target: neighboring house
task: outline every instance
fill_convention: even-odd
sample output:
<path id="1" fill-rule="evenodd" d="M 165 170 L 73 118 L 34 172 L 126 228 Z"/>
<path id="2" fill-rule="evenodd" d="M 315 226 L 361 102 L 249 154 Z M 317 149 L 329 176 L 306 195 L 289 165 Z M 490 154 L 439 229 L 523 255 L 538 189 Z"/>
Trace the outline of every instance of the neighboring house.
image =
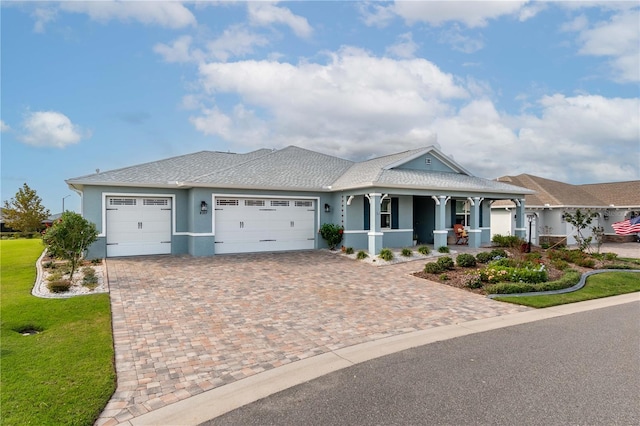
<path id="1" fill-rule="evenodd" d="M 564 220 L 565 213 L 575 214 L 576 209 L 598 213 L 589 228 L 583 232 L 585 237 L 591 236 L 591 227 L 600 226 L 605 230 L 605 241 L 634 241 L 634 236 L 616 236 L 611 224 L 640 214 L 640 181 L 631 181 L 595 184 L 574 185 L 526 174 L 515 176 L 503 176 L 496 180 L 534 190 L 536 193 L 526 195 L 525 200 L 526 205 L 525 238 L 529 239 L 529 223 L 531 223 L 531 241 L 535 244 L 547 242 L 553 244 L 560 242 L 570 245 L 576 244 L 575 236 L 576 232 L 575 228 Z M 513 235 L 516 227 L 516 204 L 510 201 L 496 201 L 491 205 L 492 234 Z"/>
<path id="2" fill-rule="evenodd" d="M 0 233 L 12 233 L 16 232 L 16 231 L 6 226 L 4 218 L 4 208 L 0 208 Z M 61 213 L 55 214 L 50 216 L 42 222 L 44 228 L 51 226 L 54 221 L 61 217 Z"/>
<path id="3" fill-rule="evenodd" d="M 343 245 L 376 253 L 382 248 L 411 246 L 415 240 L 438 247 L 447 245 L 454 223 L 463 223 L 470 230 L 469 246 L 477 247 L 490 242 L 490 203 L 495 200 L 517 200 L 524 214 L 524 197 L 532 191 L 505 183 L 474 177 L 461 166 L 433 146 L 359 162 L 355 162 L 291 146 L 280 150 L 263 149 L 244 154 L 205 151 L 67 180 L 69 187 L 81 194 L 83 216 L 97 225 L 100 235 L 89 251 L 89 258 L 154 254 L 188 254 L 200 256 L 228 253 L 314 249 L 327 246 L 317 232 L 323 223 L 334 223 L 344 227 Z M 524 236 L 524 223 L 521 218 L 517 231 Z"/>

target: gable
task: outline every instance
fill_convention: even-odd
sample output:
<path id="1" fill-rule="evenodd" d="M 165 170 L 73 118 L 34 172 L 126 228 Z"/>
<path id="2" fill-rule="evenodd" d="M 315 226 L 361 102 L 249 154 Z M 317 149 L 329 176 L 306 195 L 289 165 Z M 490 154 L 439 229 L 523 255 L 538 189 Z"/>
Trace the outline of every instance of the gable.
<path id="1" fill-rule="evenodd" d="M 450 165 L 444 162 L 432 153 L 427 153 L 394 168 L 395 169 L 415 170 L 436 172 L 453 173 L 458 173 L 458 171 L 453 169 Z"/>

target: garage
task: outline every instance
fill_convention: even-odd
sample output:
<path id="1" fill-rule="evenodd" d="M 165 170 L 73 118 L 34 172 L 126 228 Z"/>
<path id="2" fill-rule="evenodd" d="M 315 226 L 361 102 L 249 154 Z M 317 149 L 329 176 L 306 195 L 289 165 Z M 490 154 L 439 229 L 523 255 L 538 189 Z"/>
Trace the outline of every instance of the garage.
<path id="1" fill-rule="evenodd" d="M 215 199 L 215 254 L 315 249 L 315 201 L 307 199 L 271 199 L 259 198 L 221 197 Z"/>
<path id="2" fill-rule="evenodd" d="M 107 257 L 144 255 L 165 254 L 171 254 L 171 221 L 172 213 L 171 198 L 159 197 L 119 197 L 106 197 L 106 237 Z"/>

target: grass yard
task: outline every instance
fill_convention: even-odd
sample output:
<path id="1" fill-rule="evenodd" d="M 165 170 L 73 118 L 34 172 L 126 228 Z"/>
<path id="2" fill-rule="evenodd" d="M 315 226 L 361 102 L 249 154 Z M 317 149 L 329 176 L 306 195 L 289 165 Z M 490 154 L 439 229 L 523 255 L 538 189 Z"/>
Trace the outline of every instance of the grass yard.
<path id="1" fill-rule="evenodd" d="M 92 425 L 115 390 L 114 356 L 110 313 L 109 296 L 105 294 L 83 296 L 66 299 L 43 299 L 32 296 L 30 292 L 36 277 L 35 263 L 44 248 L 40 239 L 0 240 L 1 339 L 1 421 L 3 425 Z M 37 334 L 25 336 L 18 332 L 25 329 L 40 330 Z"/>
<path id="2" fill-rule="evenodd" d="M 555 295 L 547 295 L 516 297 L 501 297 L 494 299 L 496 300 L 538 308 L 542 308 L 600 298 L 640 291 L 640 273 L 626 272 L 619 272 L 603 273 L 590 276 L 587 280 L 585 286 L 581 289 L 575 292 Z"/>

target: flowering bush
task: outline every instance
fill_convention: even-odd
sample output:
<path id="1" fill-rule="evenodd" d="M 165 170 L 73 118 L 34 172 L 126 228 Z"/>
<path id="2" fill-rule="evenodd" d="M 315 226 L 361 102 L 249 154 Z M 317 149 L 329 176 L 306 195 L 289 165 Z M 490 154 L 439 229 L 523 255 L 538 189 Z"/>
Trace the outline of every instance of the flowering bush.
<path id="1" fill-rule="evenodd" d="M 319 232 L 323 239 L 326 240 L 330 250 L 334 250 L 336 247 L 342 240 L 344 229 L 343 227 L 335 224 L 324 223 L 320 228 Z"/>
<path id="2" fill-rule="evenodd" d="M 486 267 L 480 271 L 480 279 L 484 282 L 488 283 L 509 282 L 538 283 L 548 281 L 548 274 L 544 264 L 533 266 L 529 264 L 519 267 L 508 266 L 492 263 L 491 265 Z"/>

